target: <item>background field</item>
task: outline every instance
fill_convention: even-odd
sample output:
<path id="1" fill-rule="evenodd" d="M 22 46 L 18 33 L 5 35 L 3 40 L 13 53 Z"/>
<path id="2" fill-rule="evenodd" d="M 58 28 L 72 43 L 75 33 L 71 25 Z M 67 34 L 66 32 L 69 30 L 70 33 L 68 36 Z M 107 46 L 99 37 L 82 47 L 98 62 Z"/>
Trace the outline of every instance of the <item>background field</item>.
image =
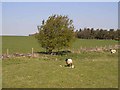
<path id="1" fill-rule="evenodd" d="M 118 86 L 118 53 L 112 54 L 109 52 L 83 52 L 79 53 L 69 53 L 65 55 L 50 55 L 40 54 L 38 58 L 26 58 L 28 57 L 12 58 L 3 60 L 2 65 L 2 73 L 3 73 L 2 77 L 3 81 L 2 84 L 3 88 L 117 88 Z M 33 47 L 34 48 L 36 52 L 45 50 L 38 45 L 38 44 L 35 38 L 33 37 L 23 37 L 17 36 L 11 37 L 7 36 L 6 38 L 5 35 L 2 39 L 3 44 L 2 42 L 3 48 L 2 46 L 3 53 L 6 53 L 6 49 L 8 48 L 10 49 L 10 53 L 18 52 L 25 53 L 31 52 L 31 48 Z M 117 44 L 118 42 L 117 41 L 109 40 L 83 40 L 77 39 L 73 44 L 71 48 L 78 49 L 82 47 L 94 47 L 98 46 L 100 47 L 106 45 L 106 46 L 113 45 Z M 72 58 L 74 63 L 75 67 L 74 69 L 64 67 L 66 58 Z M 63 65 L 62 66 L 62 67 L 59 66 Z"/>
<path id="2" fill-rule="evenodd" d="M 2 52 L 5 53 L 6 53 L 7 49 L 9 49 L 9 52 L 12 53 L 17 53 L 15 52 L 24 53 L 31 53 L 31 48 L 34 48 L 34 52 L 44 51 L 44 49 L 40 47 L 40 46 L 35 38 L 36 37 L 28 36 L 3 36 L 2 39 Z M 81 47 L 83 48 L 94 47 L 98 46 L 96 47 L 106 46 L 118 44 L 118 41 L 112 40 L 102 40 L 88 39 L 89 40 L 83 39 L 76 39 L 72 45 L 71 45 L 70 49 L 80 49 Z"/>

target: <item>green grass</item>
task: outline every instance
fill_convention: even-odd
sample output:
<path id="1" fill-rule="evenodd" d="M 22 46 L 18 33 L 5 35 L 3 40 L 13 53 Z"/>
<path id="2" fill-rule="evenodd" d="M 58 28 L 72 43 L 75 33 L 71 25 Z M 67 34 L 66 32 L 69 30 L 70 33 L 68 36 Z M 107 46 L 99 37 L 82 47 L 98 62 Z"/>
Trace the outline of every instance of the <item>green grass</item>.
<path id="1" fill-rule="evenodd" d="M 2 61 L 2 84 L 3 88 L 117 88 L 118 86 L 118 53 L 112 54 L 109 52 L 83 52 L 79 53 L 70 53 L 65 55 L 59 56 L 61 55 L 46 55 L 40 54 L 39 58 L 16 58 L 6 59 Z M 45 50 L 41 48 L 34 37 L 29 37 L 21 36 L 23 37 L 17 36 L 4 36 L 2 39 L 2 46 L 3 44 L 2 51 L 4 53 L 6 53 L 6 49 L 8 48 L 10 53 L 20 52 L 23 53 L 27 53 L 31 52 L 31 48 L 33 47 L 35 51 L 41 51 Z M 73 44 L 71 48 L 78 49 L 81 47 L 96 47 L 96 46 L 100 47 L 106 45 L 106 46 L 113 45 L 117 44 L 119 42 L 112 40 L 93 40 L 77 39 Z M 60 65 L 64 66 L 65 65 L 65 61 L 63 61 L 67 58 L 72 58 L 75 66 L 75 68 L 73 69 L 65 67 L 60 67 Z"/>
<path id="2" fill-rule="evenodd" d="M 0 58 L 0 89 L 2 89 L 2 60 Z"/>
<path id="3" fill-rule="evenodd" d="M 9 53 L 17 53 L 15 52 L 24 53 L 31 53 L 31 48 L 34 48 L 34 52 L 44 51 L 44 49 L 40 47 L 40 46 L 35 38 L 36 37 L 26 36 L 3 36 L 2 39 L 2 53 L 6 53 L 7 49 L 9 49 Z M 83 47 L 94 47 L 99 46 L 97 47 L 105 46 L 114 45 L 118 43 L 118 41 L 110 40 L 99 40 L 91 39 L 87 40 L 83 39 L 76 39 L 71 48 L 72 49 L 80 49 L 81 47 L 85 48 Z"/>
<path id="4" fill-rule="evenodd" d="M 28 36 L 30 37 L 27 36 L 3 36 L 2 39 L 2 52 L 5 53 L 6 53 L 7 49 L 9 49 L 9 53 L 17 53 L 15 52 L 24 53 L 31 53 L 31 48 L 34 48 L 34 51 L 37 51 L 42 50 L 42 49 L 35 38 L 33 37 Z"/>
<path id="5" fill-rule="evenodd" d="M 73 43 L 72 48 L 78 49 L 82 47 L 84 48 L 95 47 L 97 46 L 98 47 L 108 46 L 118 44 L 118 41 L 112 40 L 102 40 L 90 39 L 86 40 L 88 39 L 75 39 L 77 40 Z"/>
<path id="6" fill-rule="evenodd" d="M 0 89 L 2 89 L 2 61 L 0 57 Z M 0 56 L 2 53 L 2 37 L 0 37 Z"/>
<path id="7" fill-rule="evenodd" d="M 73 56 L 73 54 L 70 54 L 64 57 L 62 56 L 52 56 L 48 55 L 40 56 L 40 58 L 39 59 L 31 58 L 32 59 L 27 58 L 23 58 L 4 60 L 3 63 L 3 87 L 6 88 L 6 87 L 13 88 L 117 88 L 118 84 L 118 69 L 117 62 L 118 62 L 117 58 L 117 54 L 113 55 L 109 53 L 95 53 L 89 54 L 91 53 L 86 53 L 86 57 L 87 56 L 86 58 L 83 52 L 82 54 L 77 54 Z M 74 57 L 73 58 L 73 60 L 75 67 L 74 69 L 63 67 L 58 66 L 60 65 L 65 65 L 65 60 L 64 62 L 65 57 Z"/>

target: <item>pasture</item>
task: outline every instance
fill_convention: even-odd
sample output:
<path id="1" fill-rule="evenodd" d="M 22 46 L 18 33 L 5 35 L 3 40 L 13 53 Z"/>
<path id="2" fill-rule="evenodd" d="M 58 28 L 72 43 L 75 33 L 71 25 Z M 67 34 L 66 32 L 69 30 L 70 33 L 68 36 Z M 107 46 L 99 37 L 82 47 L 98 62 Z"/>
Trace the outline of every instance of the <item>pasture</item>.
<path id="1" fill-rule="evenodd" d="M 34 48 L 34 52 L 46 51 L 42 48 L 41 48 L 37 41 L 34 37 L 30 36 L 3 36 L 2 39 L 2 53 L 6 53 L 6 50 L 9 49 L 9 52 L 12 53 L 17 53 L 15 52 L 24 53 L 31 53 L 31 48 Z M 110 40 L 99 40 L 91 39 L 87 40 L 83 39 L 76 39 L 69 49 L 74 50 L 72 49 L 77 50 L 81 48 L 82 46 L 82 48 L 97 47 L 95 46 L 99 47 L 104 46 L 114 45 L 118 44 L 118 41 Z"/>
<path id="2" fill-rule="evenodd" d="M 112 54 L 108 51 L 104 52 L 88 52 L 72 53 L 68 53 L 64 55 L 52 55 L 40 54 L 39 57 L 35 58 L 20 57 L 14 58 L 9 58 L 2 61 L 2 87 L 5 88 L 117 88 L 118 86 L 118 52 L 114 54 Z M 16 52 L 23 53 L 29 53 L 31 52 L 31 48 L 34 48 L 35 53 L 36 52 L 45 51 L 39 45 L 34 37 L 29 37 L 23 36 L 25 37 L 17 36 L 3 36 L 2 40 L 2 53 L 6 53 L 6 49 L 9 48 L 9 53 L 11 54 Z M 118 43 L 117 41 L 109 40 L 84 40 L 77 39 L 73 44 L 71 48 L 69 49 L 74 50 L 76 50 L 82 47 L 98 47 L 105 46 L 114 45 Z M 71 58 L 73 59 L 73 63 L 76 67 L 73 69 L 65 67 L 64 68 L 65 62 L 64 60 L 67 58 Z M 60 67 L 61 64 L 63 67 Z"/>

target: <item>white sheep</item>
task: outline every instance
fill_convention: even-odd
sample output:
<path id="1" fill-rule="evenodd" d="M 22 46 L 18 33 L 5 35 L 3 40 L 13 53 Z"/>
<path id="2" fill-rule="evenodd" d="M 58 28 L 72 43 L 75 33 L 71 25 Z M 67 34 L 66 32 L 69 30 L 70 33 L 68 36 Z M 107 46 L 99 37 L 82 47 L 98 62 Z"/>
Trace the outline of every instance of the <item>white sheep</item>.
<path id="1" fill-rule="evenodd" d="M 65 60 L 67 65 L 67 66 L 72 67 L 72 63 L 73 63 L 72 59 L 67 59 Z"/>
<path id="2" fill-rule="evenodd" d="M 114 49 L 110 49 L 111 53 L 116 53 L 116 50 Z"/>

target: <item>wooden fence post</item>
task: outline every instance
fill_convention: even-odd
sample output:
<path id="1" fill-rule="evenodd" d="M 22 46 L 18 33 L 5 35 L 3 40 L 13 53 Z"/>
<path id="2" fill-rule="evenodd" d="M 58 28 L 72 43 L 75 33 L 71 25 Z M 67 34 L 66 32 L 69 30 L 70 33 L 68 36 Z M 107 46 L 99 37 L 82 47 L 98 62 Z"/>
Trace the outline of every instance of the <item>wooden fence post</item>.
<path id="1" fill-rule="evenodd" d="M 34 49 L 32 47 L 32 58 L 34 55 Z"/>
<path id="2" fill-rule="evenodd" d="M 9 49 L 7 49 L 7 57 L 9 54 Z"/>
<path id="3" fill-rule="evenodd" d="M 72 50 L 74 54 L 74 47 Z"/>

